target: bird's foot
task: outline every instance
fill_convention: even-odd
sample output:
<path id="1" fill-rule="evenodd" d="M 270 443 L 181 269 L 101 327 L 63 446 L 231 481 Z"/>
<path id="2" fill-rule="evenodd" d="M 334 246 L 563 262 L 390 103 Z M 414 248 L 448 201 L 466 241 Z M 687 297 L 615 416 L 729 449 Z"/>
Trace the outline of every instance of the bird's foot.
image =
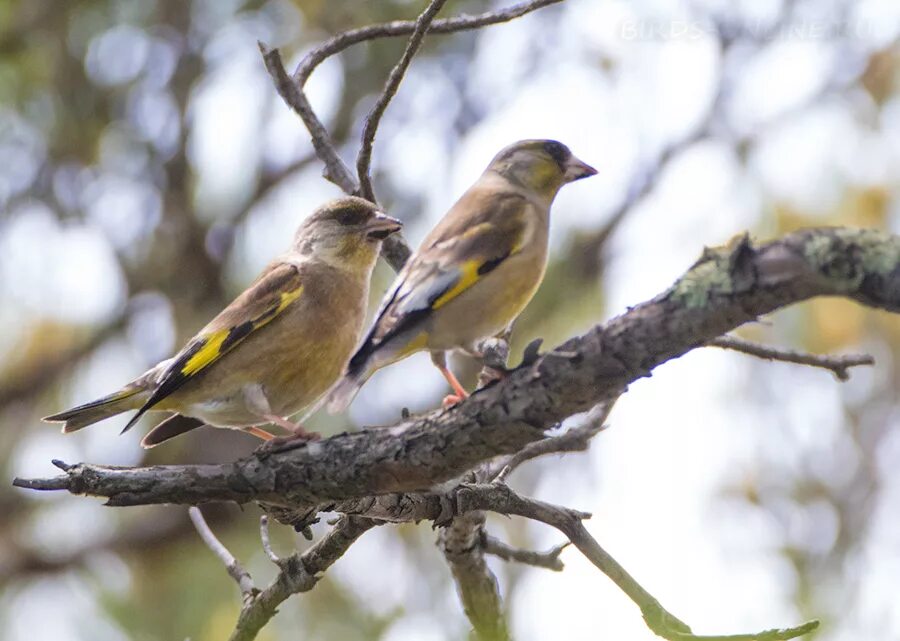
<path id="1" fill-rule="evenodd" d="M 464 394 L 450 394 L 444 397 L 442 401 L 442 408 L 447 409 L 459 403 L 466 398 L 468 398 L 469 394 L 464 392 L 463 389 Z"/>
<path id="2" fill-rule="evenodd" d="M 321 433 L 306 430 L 301 424 L 292 422 L 282 417 L 275 415 L 265 415 L 263 418 L 287 430 L 290 434 L 283 436 L 278 436 L 271 439 L 272 442 L 284 443 L 290 441 L 313 441 L 321 439 Z"/>
<path id="3" fill-rule="evenodd" d="M 321 434 L 317 432 L 308 431 L 300 429 L 291 434 L 283 436 L 276 436 L 262 445 L 266 449 L 279 447 L 286 444 L 295 444 L 318 441 L 322 438 Z"/>
<path id="4" fill-rule="evenodd" d="M 278 436 L 270 435 L 269 439 L 256 449 L 257 452 L 268 452 L 280 450 L 283 446 L 290 445 L 294 447 L 321 439 L 321 433 L 305 430 L 302 426 L 294 424 L 290 434 L 282 436 Z"/>

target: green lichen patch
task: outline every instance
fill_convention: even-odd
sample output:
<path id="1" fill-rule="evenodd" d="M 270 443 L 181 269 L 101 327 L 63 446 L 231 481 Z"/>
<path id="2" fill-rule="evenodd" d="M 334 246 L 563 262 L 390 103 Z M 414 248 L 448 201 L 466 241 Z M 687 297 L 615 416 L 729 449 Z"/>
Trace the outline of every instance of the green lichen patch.
<path id="1" fill-rule="evenodd" d="M 746 272 L 743 265 L 754 253 L 747 234 L 741 234 L 731 239 L 726 245 L 712 248 L 705 248 L 701 257 L 687 273 L 675 283 L 671 291 L 672 300 L 689 309 L 705 307 L 712 297 L 723 295 L 730 295 L 745 288 Z"/>
<path id="2" fill-rule="evenodd" d="M 888 274 L 896 269 L 900 263 L 900 240 L 888 234 L 876 230 L 836 228 L 825 230 L 819 230 L 808 238 L 803 246 L 803 254 L 809 264 L 830 281 L 839 291 L 852 291 L 858 289 L 867 276 Z"/>

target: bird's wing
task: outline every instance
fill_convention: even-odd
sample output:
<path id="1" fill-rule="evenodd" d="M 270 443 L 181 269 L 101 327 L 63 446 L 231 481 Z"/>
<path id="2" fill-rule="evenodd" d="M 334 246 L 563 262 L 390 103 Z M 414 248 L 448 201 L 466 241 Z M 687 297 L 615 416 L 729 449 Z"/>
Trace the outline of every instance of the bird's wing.
<path id="1" fill-rule="evenodd" d="M 159 374 L 154 391 L 138 412 L 125 427 L 123 432 L 131 428 L 143 413 L 208 369 L 225 354 L 232 350 L 251 334 L 269 323 L 299 298 L 304 289 L 299 268 L 292 263 L 276 262 L 267 267 L 259 278 L 198 333 L 171 361 L 168 366 Z"/>
<path id="2" fill-rule="evenodd" d="M 359 364 L 378 345 L 414 326 L 483 279 L 488 274 L 521 249 L 529 235 L 533 217 L 529 209 L 535 207 L 523 196 L 509 192 L 461 200 L 427 239 L 425 244 L 402 272 L 393 290 L 379 312 L 369 334 L 354 359 Z"/>

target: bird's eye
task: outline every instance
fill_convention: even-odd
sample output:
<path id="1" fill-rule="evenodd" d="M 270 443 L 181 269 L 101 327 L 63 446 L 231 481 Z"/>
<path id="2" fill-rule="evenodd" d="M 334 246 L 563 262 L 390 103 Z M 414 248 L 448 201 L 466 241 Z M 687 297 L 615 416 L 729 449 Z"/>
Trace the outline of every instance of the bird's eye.
<path id="1" fill-rule="evenodd" d="M 341 225 L 346 226 L 361 224 L 364 220 L 365 216 L 364 212 L 353 210 L 344 210 L 337 213 L 336 218 L 337 222 Z"/>
<path id="2" fill-rule="evenodd" d="M 566 146 L 556 141 L 549 141 L 544 144 L 544 149 L 551 157 L 555 161 L 561 166 L 568 160 L 570 153 Z"/>

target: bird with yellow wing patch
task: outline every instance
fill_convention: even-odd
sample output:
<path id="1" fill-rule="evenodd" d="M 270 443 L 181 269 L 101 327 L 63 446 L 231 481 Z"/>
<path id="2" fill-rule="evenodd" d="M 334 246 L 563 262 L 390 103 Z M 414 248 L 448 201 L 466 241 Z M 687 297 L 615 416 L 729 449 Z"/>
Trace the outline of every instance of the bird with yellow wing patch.
<path id="1" fill-rule="evenodd" d="M 445 400 L 452 403 L 468 395 L 446 364 L 446 351 L 456 349 L 474 352 L 477 341 L 504 331 L 523 310 L 541 283 L 546 266 L 550 207 L 559 189 L 565 184 L 598 173 L 593 168 L 576 158 L 566 146 L 553 140 L 522 140 L 500 151 L 475 184 L 470 187 L 429 234 L 402 270 L 384 301 L 369 334 L 350 361 L 347 372 L 327 397 L 330 411 L 344 409 L 361 386 L 376 370 L 425 349 L 456 393 Z"/>
<path id="2" fill-rule="evenodd" d="M 258 425 L 271 423 L 284 427 L 297 436 L 305 436 L 302 427 L 287 420 L 320 398 L 336 382 L 360 337 L 365 318 L 370 277 L 384 239 L 401 228 L 398 221 L 383 214 L 373 204 L 359 198 L 349 197 L 332 201 L 311 214 L 298 229 L 291 250 L 269 264 L 255 282 L 198 333 L 176 356 L 163 362 L 109 396 L 44 419 L 51 422 L 64 422 L 63 432 L 71 432 L 125 411 L 138 410 L 122 431 L 129 430 L 146 411 L 164 411 L 175 413 L 146 435 L 141 444 L 147 448 L 204 424 L 244 430 L 267 440 L 273 436 Z"/>

